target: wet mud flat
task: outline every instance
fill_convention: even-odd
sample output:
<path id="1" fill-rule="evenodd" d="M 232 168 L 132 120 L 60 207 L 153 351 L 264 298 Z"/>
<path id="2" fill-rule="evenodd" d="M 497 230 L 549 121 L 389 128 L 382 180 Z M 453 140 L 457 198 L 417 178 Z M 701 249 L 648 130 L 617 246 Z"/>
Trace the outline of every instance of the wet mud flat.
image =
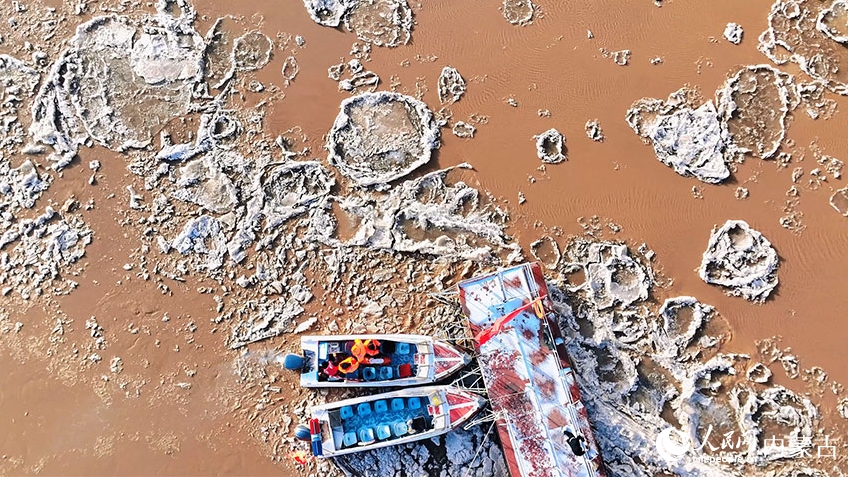
<path id="1" fill-rule="evenodd" d="M 846 372 L 838 361 L 846 305 L 841 292 L 848 211 L 842 179 L 844 80 L 841 76 L 843 2 L 778 2 L 768 5 L 653 3 L 617 5 L 517 1 L 417 4 L 402 0 L 221 4 L 163 0 L 147 6 L 108 2 L 5 4 L 0 54 L 1 132 L 0 358 L 11 371 L 0 396 L 9 433 L 0 443 L 2 473 L 200 473 L 312 475 L 506 475 L 503 457 L 485 422 L 424 443 L 299 464 L 291 458 L 307 450 L 290 432 L 314 404 L 357 395 L 358 391 L 306 392 L 280 366 L 281 355 L 296 348 L 298 333 L 416 332 L 461 339 L 466 327 L 448 293 L 460 279 L 524 260 L 541 260 L 609 475 L 826 475 L 845 471 Z M 670 428 L 689 453 L 656 443 Z M 724 450 L 741 457 L 737 463 L 703 459 Z M 837 443 L 833 457 L 819 455 L 825 436 Z M 693 27 L 670 43 L 668 24 Z M 461 27 L 472 42 L 458 42 L 445 32 Z"/>

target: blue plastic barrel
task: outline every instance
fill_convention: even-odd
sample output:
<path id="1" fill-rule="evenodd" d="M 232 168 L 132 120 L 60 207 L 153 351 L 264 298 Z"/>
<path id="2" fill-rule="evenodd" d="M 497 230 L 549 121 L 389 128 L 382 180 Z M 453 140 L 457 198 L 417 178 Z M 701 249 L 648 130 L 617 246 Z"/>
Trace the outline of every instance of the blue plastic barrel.
<path id="1" fill-rule="evenodd" d="M 312 438 L 311 433 L 308 427 L 304 425 L 300 424 L 295 427 L 294 434 L 295 438 L 302 441 L 311 441 Z"/>
<path id="2" fill-rule="evenodd" d="M 312 452 L 314 456 L 323 456 L 323 452 L 322 443 L 320 439 L 318 440 L 313 440 L 311 444 L 311 446 Z"/>
<path id="3" fill-rule="evenodd" d="M 292 370 L 299 370 L 303 368 L 304 364 L 304 358 L 299 355 L 288 353 L 284 358 L 284 365 L 285 369 Z"/>

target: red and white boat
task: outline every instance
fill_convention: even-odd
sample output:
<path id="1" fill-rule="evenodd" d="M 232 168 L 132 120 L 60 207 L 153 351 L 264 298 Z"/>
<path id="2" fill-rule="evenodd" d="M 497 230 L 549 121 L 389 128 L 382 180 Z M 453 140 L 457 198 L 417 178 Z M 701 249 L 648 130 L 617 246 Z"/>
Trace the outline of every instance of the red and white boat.
<path id="1" fill-rule="evenodd" d="M 540 264 L 526 263 L 458 283 L 460 301 L 472 332 L 487 393 L 493 412 L 500 417 L 496 426 L 510 472 L 513 477 L 606 477 L 606 473 L 567 353 Z"/>

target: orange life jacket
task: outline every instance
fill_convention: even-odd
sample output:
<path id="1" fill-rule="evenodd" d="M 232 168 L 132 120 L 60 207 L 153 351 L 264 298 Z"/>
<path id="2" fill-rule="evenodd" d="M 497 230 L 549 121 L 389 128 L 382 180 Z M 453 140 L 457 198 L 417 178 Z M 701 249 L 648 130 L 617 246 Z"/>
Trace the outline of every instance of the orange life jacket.
<path id="1" fill-rule="evenodd" d="M 380 342 L 375 339 L 372 340 L 370 339 L 365 341 L 366 353 L 370 356 L 376 356 L 380 351 Z"/>
<path id="2" fill-rule="evenodd" d="M 351 348 L 351 353 L 356 359 L 361 361 L 365 356 L 367 351 L 366 344 L 357 338 Z"/>
<path id="3" fill-rule="evenodd" d="M 340 362 L 338 366 L 339 371 L 346 374 L 356 371 L 359 365 L 359 361 L 355 357 L 351 356 Z"/>

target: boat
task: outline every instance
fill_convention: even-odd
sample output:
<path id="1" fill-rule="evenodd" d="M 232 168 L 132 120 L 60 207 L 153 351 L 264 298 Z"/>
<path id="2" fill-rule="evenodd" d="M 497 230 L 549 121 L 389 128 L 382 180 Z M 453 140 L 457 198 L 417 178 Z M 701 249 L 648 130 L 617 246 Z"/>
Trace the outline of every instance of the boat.
<path id="1" fill-rule="evenodd" d="M 597 441 L 593 434 L 587 410 L 582 401 L 575 375 L 568 357 L 564 339 L 558 324 L 558 316 L 550 298 L 542 267 L 537 261 L 508 268 L 462 281 L 457 285 L 461 307 L 468 320 L 492 411 L 497 416 L 496 427 L 510 474 L 514 477 L 606 477 Z"/>
<path id="2" fill-rule="evenodd" d="M 425 335 L 405 334 L 361 334 L 354 335 L 301 336 L 302 355 L 290 354 L 284 358 L 284 366 L 288 369 L 301 371 L 300 381 L 301 387 L 367 387 L 408 386 L 434 383 L 451 375 L 470 362 L 469 356 L 450 344 Z M 356 354 L 355 346 L 369 347 L 369 354 L 350 372 L 339 372 L 334 376 L 328 376 L 324 370 L 332 356 L 337 365 Z M 340 371 L 346 367 L 341 364 Z"/>
<path id="3" fill-rule="evenodd" d="M 445 433 L 465 422 L 483 406 L 485 400 L 477 394 L 450 386 L 427 386 L 400 389 L 396 391 L 349 399 L 312 407 L 308 426 L 298 425 L 295 431 L 295 438 L 310 442 L 313 455 L 317 457 L 330 457 L 411 442 L 434 437 Z"/>

